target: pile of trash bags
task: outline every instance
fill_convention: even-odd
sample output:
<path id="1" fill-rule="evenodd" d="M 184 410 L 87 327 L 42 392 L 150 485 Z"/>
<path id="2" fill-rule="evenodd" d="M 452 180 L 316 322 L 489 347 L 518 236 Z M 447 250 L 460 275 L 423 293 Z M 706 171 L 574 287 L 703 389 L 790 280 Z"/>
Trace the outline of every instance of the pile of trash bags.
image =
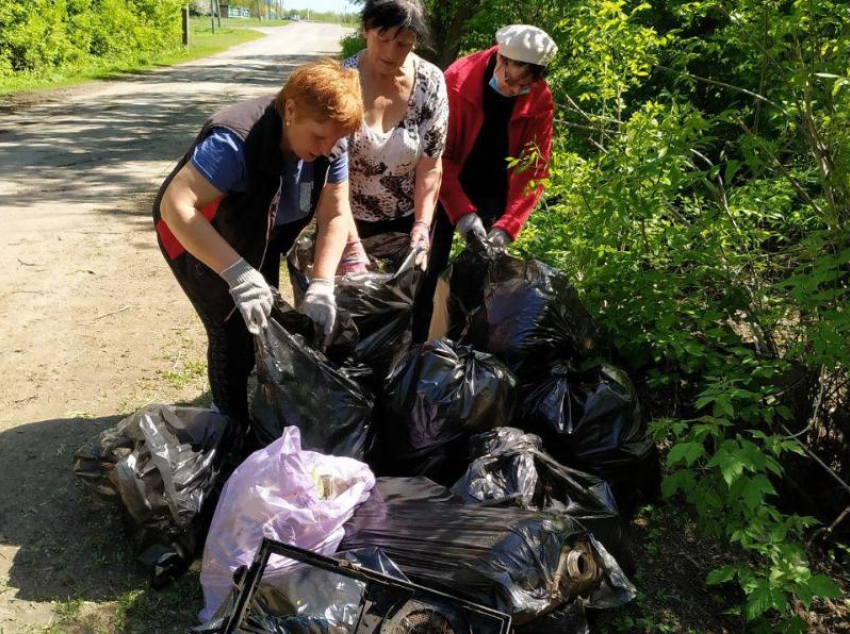
<path id="1" fill-rule="evenodd" d="M 635 390 L 626 373 L 603 359 L 599 332 L 567 279 L 546 265 L 477 247 L 463 251 L 444 274 L 446 335 L 414 347 L 409 346 L 413 303 L 421 276 L 404 234 L 365 241 L 373 260 L 372 271 L 337 279 L 338 320 L 328 338 L 310 320 L 278 298 L 267 327 L 255 340 L 258 385 L 251 404 L 251 441 L 260 448 L 237 467 L 222 468 L 221 451 L 232 425 L 214 412 L 151 405 L 78 451 L 74 471 L 103 495 L 120 499 L 130 519 L 140 557 L 160 571 L 182 569 L 199 553 L 203 529 L 210 525 L 202 566 L 205 632 L 212 632 L 234 612 L 241 579 L 264 537 L 323 555 L 378 549 L 370 558 L 401 578 L 504 613 L 518 632 L 580 632 L 588 629 L 583 610 L 614 607 L 632 599 L 636 592 L 626 575 L 635 569 L 623 514 L 658 492 L 659 470 L 656 449 L 647 436 Z M 291 560 L 279 558 L 265 570 L 274 583 L 261 593 L 257 631 L 326 631 L 311 621 L 294 630 L 292 606 L 310 603 L 308 582 L 300 592 L 291 582 L 304 572 Z M 297 302 L 311 280 L 313 244 L 302 238 L 287 260 Z M 278 629 L 274 606 L 285 603 L 290 626 Z"/>
<path id="2" fill-rule="evenodd" d="M 448 289 L 444 313 L 448 315 L 447 334 L 458 342 L 495 355 L 515 373 L 519 387 L 520 404 L 512 426 L 540 435 L 548 452 L 558 461 L 596 475 L 609 482 L 621 511 L 630 512 L 641 499 L 651 499 L 659 495 L 660 471 L 657 450 L 647 435 L 634 386 L 625 371 L 600 358 L 603 352 L 598 329 L 565 275 L 535 260 L 522 260 L 502 251 L 475 245 L 459 254 L 442 277 Z"/>

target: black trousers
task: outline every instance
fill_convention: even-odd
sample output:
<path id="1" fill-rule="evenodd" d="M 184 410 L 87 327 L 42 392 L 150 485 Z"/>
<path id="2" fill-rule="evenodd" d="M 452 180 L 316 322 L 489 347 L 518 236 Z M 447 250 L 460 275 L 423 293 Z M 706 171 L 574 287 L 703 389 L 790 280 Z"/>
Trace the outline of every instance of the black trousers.
<path id="1" fill-rule="evenodd" d="M 248 378 L 255 364 L 253 337 L 248 331 L 241 314 L 235 306 L 226 283 L 217 274 L 186 251 L 172 260 L 159 244 L 174 274 L 202 321 L 208 336 L 208 374 L 213 400 L 219 410 L 247 427 L 249 420 L 247 386 Z M 260 271 L 270 286 L 276 289 L 279 285 L 281 255 L 288 253 L 301 232 L 310 220 L 309 216 L 302 220 L 277 227 L 272 233 Z"/>

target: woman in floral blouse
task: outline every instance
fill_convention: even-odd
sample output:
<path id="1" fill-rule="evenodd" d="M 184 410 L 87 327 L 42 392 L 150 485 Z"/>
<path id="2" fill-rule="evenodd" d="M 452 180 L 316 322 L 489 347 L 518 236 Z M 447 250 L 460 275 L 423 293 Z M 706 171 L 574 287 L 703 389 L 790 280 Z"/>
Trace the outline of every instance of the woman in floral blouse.
<path id="1" fill-rule="evenodd" d="M 448 117 L 448 101 L 443 73 L 436 67 L 413 53 L 413 48 L 428 36 L 420 0 L 367 0 L 360 16 L 367 48 L 346 60 L 342 66 L 359 70 L 364 106 L 364 122 L 349 140 L 351 203 L 354 221 L 341 265 L 341 272 L 361 272 L 368 261 L 358 239 L 388 232 L 404 232 L 409 234 L 411 247 L 430 248 L 431 225 L 442 176 L 441 157 L 445 146 Z M 427 261 L 424 256 L 420 262 L 424 269 Z"/>

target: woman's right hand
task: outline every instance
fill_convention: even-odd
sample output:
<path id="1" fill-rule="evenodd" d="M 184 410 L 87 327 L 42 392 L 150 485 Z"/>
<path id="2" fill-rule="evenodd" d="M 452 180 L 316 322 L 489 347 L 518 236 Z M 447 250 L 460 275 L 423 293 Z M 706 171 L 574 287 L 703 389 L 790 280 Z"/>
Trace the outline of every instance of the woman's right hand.
<path id="1" fill-rule="evenodd" d="M 262 274 L 247 263 L 243 258 L 239 258 L 236 262 L 222 271 L 220 275 L 228 285 L 230 293 L 246 324 L 248 330 L 251 334 L 258 335 L 267 325 L 267 318 L 271 311 L 274 302 L 271 289 Z"/>
<path id="2" fill-rule="evenodd" d="M 487 239 L 487 233 L 479 214 L 472 212 L 461 217 L 456 226 L 466 242 L 467 246 L 470 246 L 471 241 L 476 241 L 482 245 Z"/>

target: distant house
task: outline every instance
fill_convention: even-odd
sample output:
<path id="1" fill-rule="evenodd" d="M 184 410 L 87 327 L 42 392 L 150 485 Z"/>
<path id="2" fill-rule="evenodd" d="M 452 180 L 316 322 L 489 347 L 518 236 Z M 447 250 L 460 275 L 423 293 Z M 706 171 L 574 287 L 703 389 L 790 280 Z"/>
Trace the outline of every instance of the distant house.
<path id="1" fill-rule="evenodd" d="M 220 4 L 221 18 L 248 18 L 252 17 L 251 13 L 248 8 L 243 7 L 233 6 L 224 3 Z"/>

